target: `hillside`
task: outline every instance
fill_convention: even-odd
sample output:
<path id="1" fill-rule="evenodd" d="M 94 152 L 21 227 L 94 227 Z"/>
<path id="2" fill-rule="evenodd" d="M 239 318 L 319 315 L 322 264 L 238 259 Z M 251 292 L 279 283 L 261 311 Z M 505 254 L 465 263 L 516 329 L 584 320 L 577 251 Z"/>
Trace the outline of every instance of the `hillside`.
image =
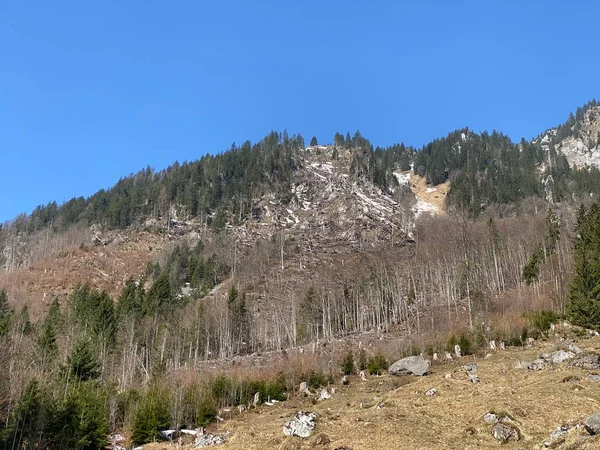
<path id="1" fill-rule="evenodd" d="M 410 425 L 420 422 L 445 425 L 436 430 L 439 446 L 487 447 L 489 435 L 478 421 L 484 407 L 508 409 L 515 416 L 517 405 L 502 403 L 511 388 L 528 413 L 518 420 L 527 444 L 535 445 L 553 427 L 591 411 L 594 402 L 580 397 L 567 416 L 534 417 L 542 386 L 556 405 L 566 400 L 568 384 L 554 386 L 559 367 L 540 373 L 512 372 L 516 349 L 479 361 L 483 383 L 475 386 L 460 378 L 439 378 L 456 363 L 435 363 L 433 376 L 417 380 L 382 376 L 363 383 L 353 378 L 348 389 L 339 385 L 340 368 L 348 351 L 368 362 L 384 357 L 390 362 L 413 353 L 440 354 L 458 344 L 482 357 L 492 340 L 526 348 L 529 336 L 541 337 L 548 324 L 566 317 L 590 329 L 597 329 L 593 290 L 600 281 L 583 261 L 600 266 L 596 248 L 600 207 L 593 202 L 600 191 L 599 169 L 569 164 L 567 149 L 573 139 L 585 141 L 588 154 L 599 108 L 593 101 L 566 123 L 529 142 L 514 143 L 501 133 L 476 133 L 462 128 L 417 150 L 399 144 L 376 149 L 359 133 L 335 136 L 333 144 L 306 146 L 302 137 L 272 133 L 257 144 L 245 143 L 220 154 L 155 172 L 149 168 L 89 197 L 39 207 L 29 216 L 20 216 L 0 229 L 2 273 L 0 277 L 0 341 L 6 350 L 0 361 L 0 441 L 45 448 L 77 448 L 72 439 L 94 442 L 89 448 L 104 447 L 108 433 L 125 433 L 136 445 L 154 440 L 161 429 L 212 426 L 223 409 L 236 410 L 259 391 L 260 403 L 295 392 L 302 381 L 335 386 L 339 393 L 322 406 L 297 397 L 270 409 L 262 407 L 222 426 L 232 428 L 230 446 L 247 445 L 247 436 L 263 429 L 255 448 L 310 446 L 283 439 L 271 413 L 285 415 L 290 408 L 316 409 L 322 419 L 319 426 L 337 446 L 346 436 L 358 448 L 368 441 L 353 423 L 366 423 L 391 447 L 427 447 L 431 435 Z M 437 412 L 445 400 L 460 410 L 447 420 Z M 398 434 L 385 420 L 408 423 L 407 432 Z M 440 394 L 423 400 L 421 390 L 436 388 Z M 472 437 L 462 432 L 471 426 L 476 430 Z M 562 345 L 556 340 L 538 345 Z M 584 344 L 596 349 L 595 339 Z"/>
<path id="2" fill-rule="evenodd" d="M 566 345 L 556 338 L 535 343 L 532 347 L 514 348 L 490 353 L 489 357 L 467 356 L 448 362 L 434 363 L 430 374 L 423 377 L 382 375 L 369 377 L 364 381 L 357 375 L 350 376 L 348 386 L 338 380 L 327 388 L 332 398 L 316 402 L 320 389 L 308 396 L 296 394 L 290 400 L 243 411 L 222 412 L 225 420 L 209 428 L 207 432 L 228 438 L 218 449 L 306 449 L 310 448 L 339 449 L 494 449 L 501 445 L 491 434 L 492 425 L 483 419 L 486 414 L 492 412 L 510 417 L 508 423 L 519 430 L 520 439 L 508 441 L 502 448 L 517 449 L 523 448 L 588 449 L 598 448 L 600 437 L 590 436 L 580 424 L 589 416 L 600 411 L 600 387 L 588 370 L 569 366 L 567 362 L 550 366 L 538 371 L 518 368 L 521 361 L 536 359 L 538 355 L 555 351 Z M 309 438 L 287 437 L 282 433 L 282 425 L 298 411 L 311 411 L 317 414 L 316 427 Z M 576 342 L 581 351 L 597 353 L 600 349 L 600 341 L 597 337 Z M 463 366 L 476 362 L 479 383 L 471 382 Z M 571 431 L 551 440 L 551 435 L 562 426 Z M 164 444 L 149 444 L 142 447 L 149 450 L 163 448 Z"/>

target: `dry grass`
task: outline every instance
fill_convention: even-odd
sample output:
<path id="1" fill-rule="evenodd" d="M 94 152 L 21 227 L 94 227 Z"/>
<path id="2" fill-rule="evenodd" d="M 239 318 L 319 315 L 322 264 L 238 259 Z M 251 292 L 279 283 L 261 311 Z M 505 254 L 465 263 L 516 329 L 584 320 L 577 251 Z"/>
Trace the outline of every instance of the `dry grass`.
<path id="1" fill-rule="evenodd" d="M 8 273 L 0 273 L 0 288 L 6 289 L 11 303 L 18 308 L 24 305 L 28 306 L 32 319 L 36 320 L 43 315 L 54 297 L 57 296 L 61 299 L 66 299 L 76 285 L 88 283 L 95 288 L 105 290 L 114 297 L 119 295 L 128 277 L 139 277 L 147 267 L 148 262 L 155 260 L 163 249 L 165 237 L 145 232 L 129 234 L 123 242 L 114 242 L 106 246 L 78 245 L 42 261 L 35 262 L 28 267 L 20 268 Z"/>
<path id="2" fill-rule="evenodd" d="M 505 413 L 512 417 L 522 436 L 519 441 L 506 444 L 503 449 L 538 448 L 559 425 L 583 421 L 590 414 L 600 410 L 600 384 L 584 381 L 587 371 L 567 368 L 565 364 L 536 372 L 514 368 L 517 361 L 534 359 L 538 354 L 558 349 L 557 342 L 547 341 L 528 349 L 512 349 L 497 353 L 488 359 L 476 358 L 481 384 L 471 384 L 461 366 L 472 361 L 472 356 L 446 364 L 442 363 L 433 366 L 432 374 L 425 377 L 372 377 L 366 382 L 360 382 L 358 377 L 353 377 L 349 386 L 336 385 L 337 392 L 331 399 L 314 404 L 310 398 L 295 398 L 272 407 L 263 406 L 217 425 L 210 431 L 221 434 L 230 431 L 231 437 L 222 449 L 307 449 L 312 448 L 335 449 L 342 446 L 354 449 L 472 449 L 498 448 L 499 444 L 490 434 L 490 426 L 483 421 L 483 415 L 490 411 Z M 286 438 L 282 433 L 282 424 L 297 410 L 315 411 L 318 415 L 317 428 L 310 439 Z M 575 432 L 561 448 L 600 448 L 600 438 L 596 437 L 581 443 L 581 436 L 586 432 Z M 596 337 L 577 343 L 585 350 L 600 351 L 600 338 Z M 318 434 L 324 434 L 332 441 L 325 445 L 314 443 Z M 436 388 L 439 394 L 429 398 L 423 394 L 430 388 Z M 168 448 L 168 444 L 154 444 L 144 447 L 151 449 Z M 564 382 L 571 377 L 581 381 Z"/>
<path id="3" fill-rule="evenodd" d="M 450 181 L 434 186 L 427 184 L 425 178 L 411 172 L 410 179 L 410 186 L 415 195 L 428 203 L 435 205 L 438 209 L 438 214 L 444 214 L 445 201 L 450 185 Z M 434 188 L 434 191 L 428 192 L 428 188 Z"/>

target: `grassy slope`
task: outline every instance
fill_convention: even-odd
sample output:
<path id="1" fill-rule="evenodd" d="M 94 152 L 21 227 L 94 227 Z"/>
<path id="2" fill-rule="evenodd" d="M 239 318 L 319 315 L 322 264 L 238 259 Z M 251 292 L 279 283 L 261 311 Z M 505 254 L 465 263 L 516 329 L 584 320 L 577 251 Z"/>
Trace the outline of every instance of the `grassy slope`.
<path id="1" fill-rule="evenodd" d="M 472 361 L 474 357 L 464 357 L 459 361 L 435 364 L 431 375 L 424 377 L 372 377 L 365 383 L 354 376 L 349 386 L 336 385 L 337 393 L 330 399 L 313 405 L 310 398 L 297 398 L 271 406 L 263 406 L 241 415 L 235 415 L 210 431 L 220 434 L 230 430 L 231 438 L 221 449 L 299 449 L 320 448 L 335 449 L 342 446 L 354 449 L 475 449 L 496 448 L 500 445 L 490 434 L 491 427 L 481 419 L 487 411 L 504 412 L 512 416 L 522 435 L 522 440 L 502 446 L 507 449 L 538 448 L 560 424 L 580 422 L 592 413 L 600 411 L 600 384 L 584 380 L 588 372 L 581 369 L 570 369 L 564 364 L 536 372 L 514 368 L 518 360 L 532 360 L 539 354 L 557 349 L 556 342 L 547 341 L 527 349 L 512 349 L 497 353 L 488 359 L 476 358 L 482 383 L 476 385 L 471 383 L 461 366 Z M 298 410 L 315 411 L 319 416 L 316 429 L 310 439 L 286 438 L 282 433 L 282 424 Z M 578 431 L 558 448 L 600 448 L 600 436 L 569 447 L 585 431 Z M 600 337 L 578 342 L 582 349 L 600 351 Z M 332 441 L 325 445 L 317 445 L 314 438 L 322 432 Z M 429 398 L 423 394 L 430 388 L 436 388 L 439 394 Z M 569 375 L 580 378 L 580 382 L 563 382 Z M 166 448 L 165 444 L 152 444 L 144 448 Z M 448 379 L 444 376 L 450 373 L 452 377 Z"/>

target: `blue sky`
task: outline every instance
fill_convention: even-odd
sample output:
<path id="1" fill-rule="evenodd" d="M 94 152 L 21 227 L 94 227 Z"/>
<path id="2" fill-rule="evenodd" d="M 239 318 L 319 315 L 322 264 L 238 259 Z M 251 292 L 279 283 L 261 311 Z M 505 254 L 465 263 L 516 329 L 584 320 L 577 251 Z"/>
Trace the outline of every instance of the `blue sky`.
<path id="1" fill-rule="evenodd" d="M 464 125 L 476 131 L 498 129 L 516 139 L 529 138 L 566 119 L 570 110 L 600 95 L 597 21 L 600 16 L 600 2 L 592 1 L 287 1 L 53 1 L 18 2 L 6 0 L 0 7 L 0 222 L 52 200 L 63 202 L 75 196 L 89 195 L 146 166 L 161 169 L 176 161 L 188 161 L 229 148 L 232 142 L 256 141 L 273 129 L 331 142 L 334 133 L 359 130 L 377 146 L 399 142 L 419 146 Z"/>

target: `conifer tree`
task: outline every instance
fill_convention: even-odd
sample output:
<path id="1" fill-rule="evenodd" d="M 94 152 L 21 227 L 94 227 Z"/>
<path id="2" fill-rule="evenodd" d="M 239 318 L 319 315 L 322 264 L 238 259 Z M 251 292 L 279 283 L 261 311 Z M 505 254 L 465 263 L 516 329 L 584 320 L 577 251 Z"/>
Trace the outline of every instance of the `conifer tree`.
<path id="1" fill-rule="evenodd" d="M 600 330 L 600 203 L 594 203 L 587 210 L 583 204 L 578 211 L 575 227 L 574 250 L 574 275 L 569 287 L 568 302 L 566 310 L 566 314 L 569 320 L 576 325 L 597 330 Z"/>

